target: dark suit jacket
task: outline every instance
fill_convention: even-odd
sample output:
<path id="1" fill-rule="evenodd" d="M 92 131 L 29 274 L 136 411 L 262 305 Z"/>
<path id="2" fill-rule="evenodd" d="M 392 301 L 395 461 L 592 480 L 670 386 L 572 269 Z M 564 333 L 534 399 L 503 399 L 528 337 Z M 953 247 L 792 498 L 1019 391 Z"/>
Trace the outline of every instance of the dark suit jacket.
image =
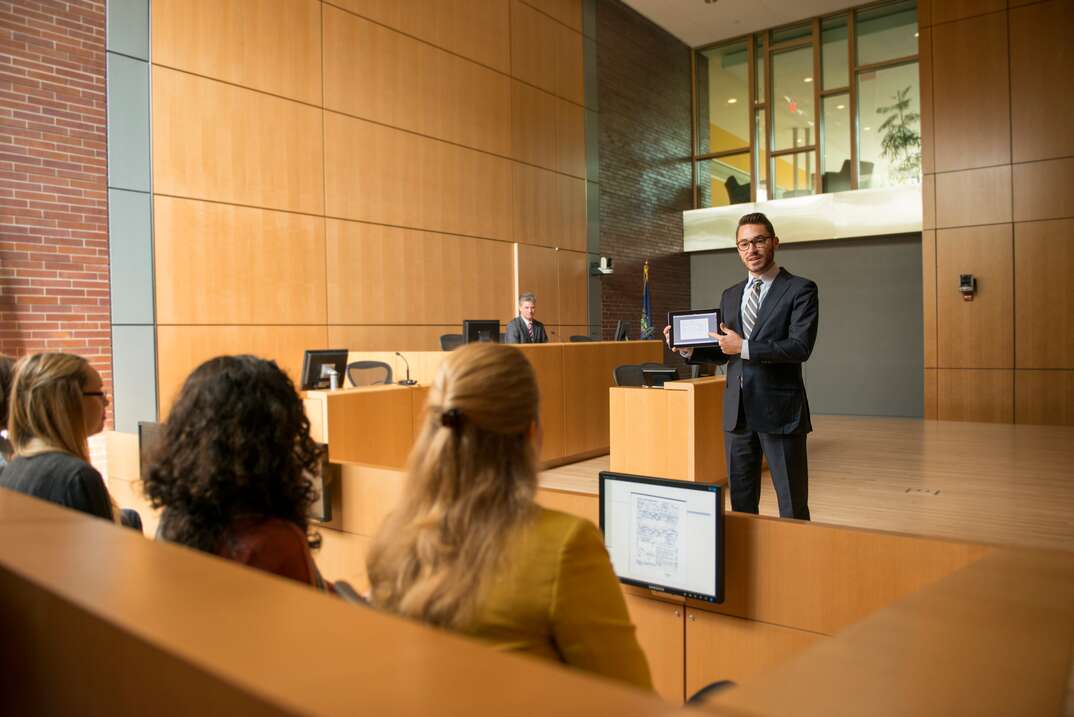
<path id="1" fill-rule="evenodd" d="M 530 343 L 544 343 L 548 342 L 548 336 L 543 324 L 537 320 L 533 320 L 533 327 L 534 337 L 531 342 L 525 321 L 520 316 L 516 316 L 513 320 L 508 323 L 506 328 L 505 343 L 509 344 Z"/>
<path id="2" fill-rule="evenodd" d="M 750 360 L 742 360 L 739 355 L 727 356 L 717 347 L 695 349 L 690 363 L 728 363 L 724 404 L 724 430 L 731 431 L 736 425 L 740 398 L 743 402 L 749 428 L 754 432 L 780 434 L 803 434 L 811 431 L 810 413 L 802 374 L 802 364 L 810 357 L 817 336 L 819 312 L 818 289 L 813 281 L 793 275 L 781 268 L 764 298 L 749 343 Z M 723 322 L 738 334 L 742 335 L 741 304 L 746 280 L 723 291 L 720 305 Z"/>

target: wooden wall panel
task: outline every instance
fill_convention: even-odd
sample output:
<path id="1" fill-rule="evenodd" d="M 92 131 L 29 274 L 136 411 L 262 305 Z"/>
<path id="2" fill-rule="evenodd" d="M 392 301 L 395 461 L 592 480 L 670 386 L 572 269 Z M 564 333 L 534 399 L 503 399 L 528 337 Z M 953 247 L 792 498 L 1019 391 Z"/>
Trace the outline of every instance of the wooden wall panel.
<path id="1" fill-rule="evenodd" d="M 556 79 L 558 26 L 555 21 L 538 11 L 518 0 L 510 0 L 511 32 L 511 75 L 550 93 L 556 93 Z"/>
<path id="2" fill-rule="evenodd" d="M 626 593 L 624 596 L 631 620 L 635 624 L 638 641 L 647 656 L 655 690 L 663 698 L 674 704 L 684 702 L 684 653 L 686 648 L 684 636 L 684 605 Z"/>
<path id="3" fill-rule="evenodd" d="M 1074 426 L 1074 370 L 1043 371 L 1016 370 L 1015 375 L 1015 423 Z"/>
<path id="4" fill-rule="evenodd" d="M 932 229 L 936 227 L 936 175 L 932 174 L 924 174 L 922 180 L 922 204 L 923 208 L 922 219 L 922 223 L 923 229 Z"/>
<path id="5" fill-rule="evenodd" d="M 322 118 L 320 109 L 157 66 L 153 67 L 153 171 L 154 193 L 317 214 L 324 213 L 322 150 Z"/>
<path id="6" fill-rule="evenodd" d="M 555 173 L 547 170 L 513 162 L 512 169 L 514 241 L 580 251 L 586 250 L 586 184 L 584 180 Z"/>
<path id="7" fill-rule="evenodd" d="M 1014 370 L 987 370 L 939 369 L 937 387 L 938 420 L 1010 423 L 1014 421 Z"/>
<path id="8" fill-rule="evenodd" d="M 1001 166 L 940 174 L 935 175 L 936 207 L 936 228 L 1004 223 L 1012 221 L 1011 170 L 1010 164 Z"/>
<path id="9" fill-rule="evenodd" d="M 505 73 L 510 72 L 510 34 L 508 0 L 370 0 L 333 0 L 332 4 Z"/>
<path id="10" fill-rule="evenodd" d="M 938 369 L 932 368 L 925 368 L 924 373 L 924 418 L 928 420 L 938 420 Z"/>
<path id="11" fill-rule="evenodd" d="M 1014 267 L 1015 273 L 1015 327 L 1017 368 L 1074 369 L 1074 219 L 1017 223 L 1014 232 L 1015 240 Z"/>
<path id="12" fill-rule="evenodd" d="M 326 228 L 327 259 L 328 324 L 434 324 L 459 326 L 464 319 L 485 319 L 510 320 L 515 308 L 513 244 L 503 242 L 370 224 L 329 219 Z"/>
<path id="13" fill-rule="evenodd" d="M 948 171 L 1010 163 L 1010 102 L 1006 13 L 997 13 L 933 26 L 933 80 L 936 171 Z M 941 9 L 938 3 L 933 9 L 934 24 L 940 22 L 937 13 Z"/>
<path id="14" fill-rule="evenodd" d="M 510 80 L 503 74 L 342 10 L 325 5 L 325 108 L 501 155 L 509 154 L 511 125 Z"/>
<path id="15" fill-rule="evenodd" d="M 538 9 L 577 31 L 582 32 L 582 0 L 525 0 L 527 4 Z"/>
<path id="16" fill-rule="evenodd" d="M 1074 26 L 1074 4 L 1066 0 L 1053 0 L 1010 10 L 1010 44 L 1012 127 L 1013 156 L 1015 162 L 1074 156 L 1074 133 L 1070 126 L 1070 119 L 1074 114 L 1074 45 L 1071 41 L 1071 33 Z"/>
<path id="17" fill-rule="evenodd" d="M 589 280 L 588 259 L 587 254 L 561 250 L 556 253 L 556 269 L 559 298 L 559 318 L 557 323 L 579 325 L 586 324 L 588 313 L 588 288 Z"/>
<path id="18" fill-rule="evenodd" d="M 545 461 L 564 457 L 565 429 L 565 399 L 563 386 L 564 378 L 564 353 L 562 347 L 548 344 L 540 345 L 523 345 L 521 349 L 533 367 L 540 390 L 539 416 L 541 425 L 542 436 L 539 459 Z"/>
<path id="19" fill-rule="evenodd" d="M 920 84 L 921 168 L 923 173 L 930 174 L 935 171 L 935 141 L 932 43 L 932 29 L 919 21 L 920 26 L 918 43 L 919 49 L 919 70 Z M 918 2 L 919 16 L 923 10 L 924 2 Z"/>
<path id="20" fill-rule="evenodd" d="M 254 7 L 243 0 L 154 0 L 152 7 L 152 62 L 312 104 L 321 105 L 321 3 L 316 0 L 259 0 Z"/>
<path id="21" fill-rule="evenodd" d="M 938 365 L 943 368 L 1013 368 L 1014 352 L 1013 343 L 1014 333 L 1012 228 L 1010 224 L 958 229 L 937 230 L 937 249 Z M 977 277 L 977 294 L 973 301 L 964 301 L 958 290 L 960 274 L 972 274 Z"/>
<path id="22" fill-rule="evenodd" d="M 461 333 L 461 324 L 446 325 L 331 325 L 327 327 L 329 345 L 333 347 L 344 347 L 350 350 L 362 352 L 391 351 L 440 351 L 439 337 L 446 333 Z M 405 378 L 404 374 L 395 379 Z"/>
<path id="23" fill-rule="evenodd" d="M 319 217 L 159 196 L 154 199 L 154 250 L 157 323 L 164 324 L 325 324 L 327 319 L 326 298 L 324 220 Z"/>
<path id="24" fill-rule="evenodd" d="M 1074 192 L 1070 191 L 1074 184 L 1074 157 L 1056 160 L 1033 162 L 1013 165 L 1013 188 L 1014 222 L 1074 217 Z"/>
<path id="25" fill-rule="evenodd" d="M 510 160 L 327 111 L 324 116 L 326 157 L 325 177 L 327 214 L 331 217 L 508 240 L 511 236 L 511 169 Z"/>
<path id="26" fill-rule="evenodd" d="M 686 693 L 688 697 L 707 685 L 718 680 L 730 680 L 741 683 L 800 653 L 825 636 L 817 633 L 696 610 L 688 610 L 686 625 Z"/>
<path id="27" fill-rule="evenodd" d="M 513 79 L 511 85 L 511 156 L 521 161 L 550 169 L 557 169 L 557 98 L 551 94 Z"/>
<path id="28" fill-rule="evenodd" d="M 554 249 L 523 244 L 517 244 L 518 293 L 532 292 L 536 297 L 536 317 L 544 323 L 559 324 L 560 309 L 556 254 Z"/>
<path id="29" fill-rule="evenodd" d="M 329 528 L 318 526 L 317 529 L 322 538 L 322 548 L 314 553 L 314 559 L 323 577 L 329 581 L 344 580 L 361 593 L 369 590 L 369 583 L 366 571 L 366 556 L 371 542 L 370 538 Z"/>
<path id="30" fill-rule="evenodd" d="M 923 301 L 924 366 L 929 368 L 938 366 L 937 351 L 937 310 L 936 261 L 937 257 L 936 244 L 936 232 L 932 230 L 922 230 L 922 279 Z"/>
<path id="31" fill-rule="evenodd" d="M 556 175 L 558 202 L 561 220 L 560 240 L 556 243 L 560 248 L 577 251 L 585 251 L 587 247 L 587 184 L 585 180 L 563 175 Z"/>
<path id="32" fill-rule="evenodd" d="M 555 35 L 555 94 L 578 105 L 582 105 L 584 101 L 583 76 L 583 53 L 582 36 L 580 32 L 556 23 L 554 27 Z"/>
<path id="33" fill-rule="evenodd" d="M 425 392 L 425 388 L 390 385 L 340 391 L 307 393 L 311 400 L 319 394 L 327 405 L 324 411 L 328 442 L 328 459 L 334 463 L 354 463 L 386 470 L 344 472 L 343 499 L 345 516 L 340 519 L 345 530 L 371 535 L 381 517 L 393 507 L 399 490 L 398 472 L 405 467 L 415 439 L 412 395 L 414 391 Z M 374 497 L 389 505 L 370 504 Z M 364 486 L 355 483 L 356 475 L 364 479 Z"/>
<path id="34" fill-rule="evenodd" d="M 219 355 L 247 353 L 275 360 L 297 385 L 300 381 L 303 353 L 306 349 L 326 348 L 327 334 L 325 326 L 157 326 L 158 367 L 158 384 L 161 418 L 165 417 L 183 382 L 192 370 L 206 360 Z"/>
<path id="35" fill-rule="evenodd" d="M 946 23 L 1004 10 L 1006 6 L 1005 0 L 930 0 L 932 24 Z"/>
<path id="36" fill-rule="evenodd" d="M 555 98 L 555 169 L 560 172 L 581 178 L 586 178 L 585 135 L 585 109 L 580 105 L 557 98 Z"/>

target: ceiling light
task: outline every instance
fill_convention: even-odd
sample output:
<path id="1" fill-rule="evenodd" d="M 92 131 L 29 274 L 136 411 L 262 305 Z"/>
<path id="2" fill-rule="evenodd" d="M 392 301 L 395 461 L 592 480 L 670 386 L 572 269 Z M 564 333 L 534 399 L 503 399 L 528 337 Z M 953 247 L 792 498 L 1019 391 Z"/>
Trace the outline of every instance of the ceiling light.
<path id="1" fill-rule="evenodd" d="M 841 110 L 845 109 L 845 105 L 841 104 L 836 106 L 836 109 Z"/>
<path id="2" fill-rule="evenodd" d="M 870 131 L 871 127 L 864 127 L 863 130 L 866 131 Z"/>
<path id="3" fill-rule="evenodd" d="M 737 98 L 729 98 L 727 101 L 728 104 L 733 104 L 737 103 Z"/>
<path id="4" fill-rule="evenodd" d="M 914 35 L 915 38 L 917 38 L 919 37 L 919 33 L 917 32 L 915 32 Z"/>
<path id="5" fill-rule="evenodd" d="M 811 83 L 813 78 L 811 77 L 805 77 L 804 79 L 803 77 L 803 82 L 807 83 Z"/>

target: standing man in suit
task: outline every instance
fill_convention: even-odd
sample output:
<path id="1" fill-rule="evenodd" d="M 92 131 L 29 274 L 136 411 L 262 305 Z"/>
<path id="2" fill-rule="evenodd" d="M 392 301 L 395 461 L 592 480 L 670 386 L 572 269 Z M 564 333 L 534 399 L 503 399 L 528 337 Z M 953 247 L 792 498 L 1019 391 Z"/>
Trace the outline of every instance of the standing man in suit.
<path id="1" fill-rule="evenodd" d="M 527 292 L 520 295 L 518 306 L 519 313 L 506 327 L 505 343 L 511 344 L 524 343 L 545 343 L 549 341 L 544 325 L 535 319 L 535 309 L 536 299 L 533 293 Z"/>
<path id="2" fill-rule="evenodd" d="M 709 334 L 720 344 L 716 347 L 678 350 L 691 363 L 728 363 L 723 418 L 732 510 L 741 512 L 758 513 L 762 454 L 767 457 L 781 517 L 809 520 L 806 436 L 812 429 L 801 365 L 810 357 L 817 336 L 819 309 L 817 284 L 776 266 L 775 255 L 779 242 L 772 224 L 763 213 L 750 213 L 739 219 L 736 240 L 739 256 L 748 271 L 747 279 L 725 290 L 721 299 L 721 332 Z M 670 344 L 670 327 L 664 330 Z"/>

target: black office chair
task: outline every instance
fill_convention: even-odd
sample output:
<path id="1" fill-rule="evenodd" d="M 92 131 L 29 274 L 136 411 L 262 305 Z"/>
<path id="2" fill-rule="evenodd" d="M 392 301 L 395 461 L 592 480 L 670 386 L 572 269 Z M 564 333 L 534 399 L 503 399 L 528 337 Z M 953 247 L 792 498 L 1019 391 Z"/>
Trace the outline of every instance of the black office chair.
<path id="1" fill-rule="evenodd" d="M 393 384 L 392 368 L 389 364 L 379 361 L 356 361 L 347 366 L 346 373 L 351 383 L 354 387 L 382 384 Z"/>
<path id="2" fill-rule="evenodd" d="M 465 343 L 465 337 L 461 334 L 444 334 L 440 336 L 440 343 L 442 351 L 452 351 Z"/>
<path id="3" fill-rule="evenodd" d="M 644 385 L 642 366 L 638 365 L 621 365 L 613 368 L 613 379 L 616 386 L 633 386 L 640 387 Z"/>
<path id="4" fill-rule="evenodd" d="M 597 340 L 588 335 L 573 335 L 569 337 L 569 342 L 592 342 Z"/>

